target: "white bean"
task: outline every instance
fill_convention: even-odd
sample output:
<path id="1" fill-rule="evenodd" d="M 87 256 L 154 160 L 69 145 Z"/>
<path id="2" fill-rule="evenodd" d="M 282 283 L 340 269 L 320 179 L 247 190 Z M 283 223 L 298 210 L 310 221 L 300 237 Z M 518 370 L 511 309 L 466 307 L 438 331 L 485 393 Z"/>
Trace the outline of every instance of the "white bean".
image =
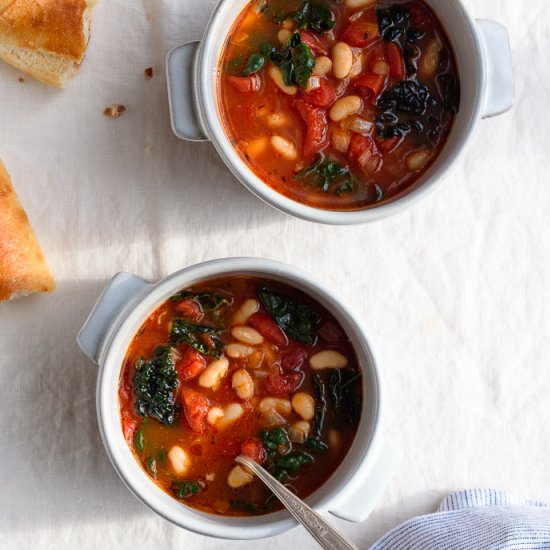
<path id="1" fill-rule="evenodd" d="M 258 410 L 263 413 L 271 411 L 275 411 L 285 416 L 287 416 L 291 413 L 292 409 L 292 405 L 289 400 L 280 398 L 266 397 L 261 400 L 258 406 Z"/>
<path id="2" fill-rule="evenodd" d="M 231 329 L 231 333 L 233 337 L 243 343 L 251 345 L 258 345 L 263 343 L 264 339 L 262 335 L 254 329 L 250 327 L 244 326 L 236 326 Z"/>
<path id="3" fill-rule="evenodd" d="M 261 414 L 260 420 L 260 424 L 262 427 L 269 428 L 286 425 L 286 419 L 280 414 L 274 410 L 269 411 Z"/>
<path id="4" fill-rule="evenodd" d="M 270 64 L 268 68 L 268 73 L 271 78 L 280 90 L 289 95 L 294 95 L 298 92 L 296 86 L 288 86 L 284 83 L 283 76 L 282 72 L 280 68 Z"/>
<path id="5" fill-rule="evenodd" d="M 350 46 L 344 42 L 337 42 L 333 47 L 331 51 L 332 57 L 332 71 L 334 76 L 339 79 L 344 79 L 349 75 L 353 65 L 354 60 L 353 53 Z"/>
<path id="6" fill-rule="evenodd" d="M 267 122 L 269 127 L 274 128 L 278 128 L 289 125 L 290 120 L 282 113 L 272 113 L 267 116 Z"/>
<path id="7" fill-rule="evenodd" d="M 362 99 L 358 96 L 349 95 L 341 98 L 334 103 L 329 113 L 331 120 L 338 122 L 352 114 L 358 113 L 362 107 Z"/>
<path id="8" fill-rule="evenodd" d="M 419 63 L 418 70 L 419 68 L 419 74 L 423 77 L 430 77 L 434 75 L 439 64 L 440 55 L 443 45 L 436 37 L 433 40 L 429 42 Z"/>
<path id="9" fill-rule="evenodd" d="M 272 136 L 270 141 L 273 149 L 279 154 L 283 157 L 288 160 L 295 160 L 297 157 L 297 151 L 295 145 L 290 141 L 278 135 Z"/>
<path id="10" fill-rule="evenodd" d="M 250 316 L 251 316 L 259 310 L 259 302 L 254 299 L 247 299 L 236 312 L 233 317 L 233 324 L 240 325 L 244 325 L 248 320 Z"/>
<path id="11" fill-rule="evenodd" d="M 247 371 L 243 369 L 239 369 L 233 373 L 232 380 L 232 386 L 239 398 L 243 400 L 247 400 L 253 397 L 254 393 L 254 383 L 250 375 Z"/>
<path id="12" fill-rule="evenodd" d="M 225 348 L 225 353 L 230 357 L 234 359 L 244 358 L 250 356 L 255 350 L 250 346 L 238 343 L 229 343 Z"/>
<path id="13" fill-rule="evenodd" d="M 345 0 L 345 6 L 352 9 L 361 8 L 363 8 L 371 5 L 375 3 L 377 0 Z"/>
<path id="14" fill-rule="evenodd" d="M 284 29 L 279 30 L 277 36 L 278 39 L 281 44 L 284 45 L 286 44 L 292 33 L 289 29 L 288 29 L 282 28 Z"/>
<path id="15" fill-rule="evenodd" d="M 223 417 L 219 418 L 216 425 L 220 429 L 225 428 L 236 421 L 244 414 L 244 410 L 242 406 L 238 403 L 232 403 L 225 407 Z"/>
<path id="16" fill-rule="evenodd" d="M 216 424 L 217 420 L 224 416 L 224 412 L 222 408 L 218 407 L 212 407 L 208 412 L 206 417 L 207 421 L 210 425 L 212 425 Z"/>
<path id="17" fill-rule="evenodd" d="M 248 484 L 253 481 L 253 476 L 245 470 L 239 465 L 235 465 L 232 469 L 229 474 L 227 480 L 228 485 L 232 488 L 235 489 L 242 487 Z"/>
<path id="18" fill-rule="evenodd" d="M 309 435 L 310 429 L 310 425 L 308 421 L 303 420 L 295 423 L 289 428 L 289 436 L 290 440 L 294 443 L 303 444 L 306 440 Z"/>
<path id="19" fill-rule="evenodd" d="M 304 392 L 297 392 L 292 398 L 292 406 L 295 412 L 299 415 L 305 420 L 312 420 L 315 414 L 315 402 L 312 396 Z"/>
<path id="20" fill-rule="evenodd" d="M 291 19 L 285 19 L 282 24 L 282 26 L 284 29 L 293 30 L 295 27 L 295 22 Z"/>
<path id="21" fill-rule="evenodd" d="M 374 64 L 372 71 L 373 73 L 379 75 L 384 76 L 388 75 L 390 71 L 390 67 L 389 64 L 384 61 L 379 61 Z"/>
<path id="22" fill-rule="evenodd" d="M 171 466 L 173 471 L 178 475 L 185 474 L 191 464 L 191 462 L 186 452 L 182 448 L 178 446 L 174 446 L 169 450 L 167 457 Z"/>
<path id="23" fill-rule="evenodd" d="M 339 448 L 341 440 L 340 435 L 338 431 L 334 429 L 330 429 L 328 433 L 328 442 L 330 446 L 331 449 L 335 449 Z"/>
<path id="24" fill-rule="evenodd" d="M 421 148 L 417 150 L 412 152 L 406 156 L 405 160 L 406 166 L 409 171 L 416 171 L 420 170 L 425 167 L 431 158 L 432 153 L 429 149 Z"/>
<path id="25" fill-rule="evenodd" d="M 332 69 L 332 61 L 329 57 L 325 56 L 320 56 L 316 58 L 316 64 L 313 70 L 313 76 L 324 76 L 330 73 Z"/>
<path id="26" fill-rule="evenodd" d="M 337 369 L 346 367 L 348 364 L 347 358 L 342 354 L 334 350 L 324 350 L 312 356 L 309 361 L 310 365 L 313 370 L 323 370 L 329 368 Z"/>
<path id="27" fill-rule="evenodd" d="M 228 360 L 223 357 L 222 358 L 212 361 L 201 374 L 198 380 L 198 384 L 202 387 L 211 388 L 217 384 L 226 374 L 228 370 L 229 364 Z"/>

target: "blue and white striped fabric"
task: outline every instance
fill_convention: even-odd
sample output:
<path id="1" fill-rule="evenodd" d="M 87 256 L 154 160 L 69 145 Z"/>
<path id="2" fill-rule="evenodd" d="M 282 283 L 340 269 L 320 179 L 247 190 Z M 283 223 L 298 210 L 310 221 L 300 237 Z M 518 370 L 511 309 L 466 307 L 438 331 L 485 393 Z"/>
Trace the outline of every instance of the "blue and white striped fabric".
<path id="1" fill-rule="evenodd" d="M 436 513 L 411 519 L 389 532 L 374 545 L 371 550 L 528 550 L 550 549 L 550 507 L 542 503 L 525 500 L 504 492 L 474 489 L 455 493 L 445 498 L 441 503 Z"/>

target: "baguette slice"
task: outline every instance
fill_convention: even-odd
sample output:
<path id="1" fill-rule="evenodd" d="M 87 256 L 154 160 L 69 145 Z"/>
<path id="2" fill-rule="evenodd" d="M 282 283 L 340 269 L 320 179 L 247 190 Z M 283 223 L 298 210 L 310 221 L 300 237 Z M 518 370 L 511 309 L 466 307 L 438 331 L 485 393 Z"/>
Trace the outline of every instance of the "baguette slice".
<path id="1" fill-rule="evenodd" d="M 7 172 L 0 159 L 0 301 L 19 297 L 35 292 L 52 292 L 55 288 L 55 283 L 49 270 L 25 212 L 20 204 Z"/>
<path id="2" fill-rule="evenodd" d="M 0 58 L 48 85 L 64 88 L 77 73 L 85 53 L 89 37 L 91 9 L 96 0 L 0 0 Z"/>

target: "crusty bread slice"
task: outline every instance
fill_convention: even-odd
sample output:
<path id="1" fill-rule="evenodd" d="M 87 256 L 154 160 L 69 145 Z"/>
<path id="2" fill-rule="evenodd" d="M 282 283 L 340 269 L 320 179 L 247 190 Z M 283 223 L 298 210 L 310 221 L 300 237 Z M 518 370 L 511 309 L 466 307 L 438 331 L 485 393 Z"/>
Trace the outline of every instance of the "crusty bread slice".
<path id="1" fill-rule="evenodd" d="M 95 4 L 95 0 L 0 0 L 4 5 L 0 4 L 0 58 L 47 84 L 58 87 L 66 87 L 78 71 L 88 45 L 91 14 L 91 7 Z"/>
<path id="2" fill-rule="evenodd" d="M 0 301 L 12 299 L 35 292 L 52 292 L 55 288 L 55 283 L 48 268 L 44 257 L 28 219 L 19 201 L 7 172 L 0 159 Z"/>

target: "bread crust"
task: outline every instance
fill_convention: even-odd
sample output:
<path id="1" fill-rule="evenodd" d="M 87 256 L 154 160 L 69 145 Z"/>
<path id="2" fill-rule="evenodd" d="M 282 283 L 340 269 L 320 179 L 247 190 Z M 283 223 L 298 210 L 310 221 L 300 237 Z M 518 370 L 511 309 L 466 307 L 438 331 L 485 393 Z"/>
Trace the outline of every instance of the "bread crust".
<path id="1" fill-rule="evenodd" d="M 77 63 L 81 63 L 86 50 L 88 38 L 88 30 L 85 24 L 85 16 L 89 3 L 85 0 L 13 0 L 0 14 L 0 43 L 17 48 L 22 48 L 28 51 L 44 51 L 68 58 Z"/>
<path id="2" fill-rule="evenodd" d="M 55 283 L 46 263 L 44 256 L 37 241 L 26 214 L 19 201 L 4 165 L 0 159 L 0 300 L 6 300 L 35 292 L 52 292 L 55 288 Z"/>

